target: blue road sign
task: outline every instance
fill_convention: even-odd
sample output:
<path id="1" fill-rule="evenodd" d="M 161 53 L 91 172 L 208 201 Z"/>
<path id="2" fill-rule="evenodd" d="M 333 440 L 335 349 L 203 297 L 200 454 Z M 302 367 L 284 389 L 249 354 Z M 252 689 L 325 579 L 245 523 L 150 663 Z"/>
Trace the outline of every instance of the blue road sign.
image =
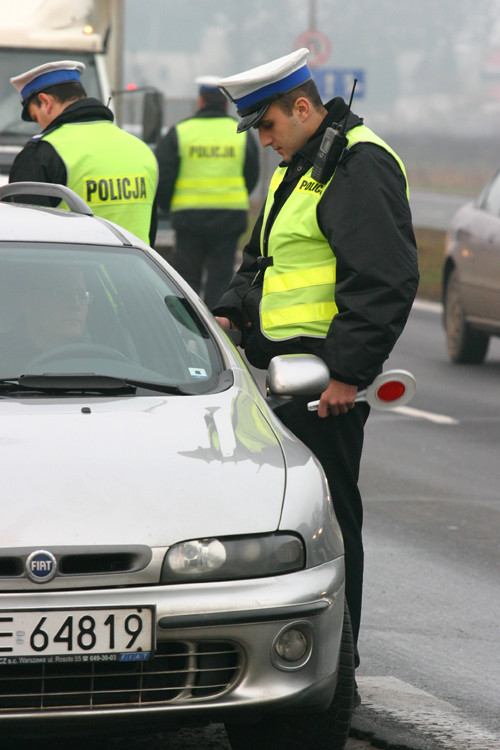
<path id="1" fill-rule="evenodd" d="M 335 96 L 340 96 L 347 100 L 349 99 L 355 77 L 357 81 L 354 98 L 363 98 L 365 95 L 365 70 L 361 69 L 335 68 L 330 68 L 314 67 L 311 72 L 323 101 L 327 101 Z"/>

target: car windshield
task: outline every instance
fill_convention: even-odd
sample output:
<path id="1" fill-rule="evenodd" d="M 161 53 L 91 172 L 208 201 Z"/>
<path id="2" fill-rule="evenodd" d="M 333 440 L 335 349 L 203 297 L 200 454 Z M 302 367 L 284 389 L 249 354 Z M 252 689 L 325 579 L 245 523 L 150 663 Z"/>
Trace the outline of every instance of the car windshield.
<path id="1" fill-rule="evenodd" d="M 64 245 L 58 248 L 41 243 L 36 245 L 3 243 L 0 247 L 0 381 L 24 375 L 97 375 L 176 387 L 183 393 L 204 393 L 216 387 L 222 370 L 222 359 L 215 342 L 198 314 L 167 274 L 142 251 L 134 248 L 83 247 Z"/>

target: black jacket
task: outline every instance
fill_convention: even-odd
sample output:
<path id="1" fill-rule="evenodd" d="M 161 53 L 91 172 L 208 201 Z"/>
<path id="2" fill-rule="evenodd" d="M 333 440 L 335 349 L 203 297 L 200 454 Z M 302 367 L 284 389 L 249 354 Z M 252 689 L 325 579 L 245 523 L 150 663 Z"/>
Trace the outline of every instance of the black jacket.
<path id="1" fill-rule="evenodd" d="M 174 228 L 180 232 L 186 231 L 192 232 L 194 227 L 198 233 L 220 234 L 224 235 L 228 233 L 239 235 L 246 230 L 247 216 L 247 211 L 231 209 L 187 209 L 180 211 L 172 212 L 171 218 Z M 156 151 L 159 170 L 158 205 L 166 212 L 170 211 L 170 206 L 180 166 L 177 129 L 174 125 L 161 140 Z M 259 156 L 258 147 L 252 133 L 247 138 L 243 175 L 248 194 L 254 189 L 257 183 L 259 175 Z M 194 114 L 194 118 L 230 117 L 225 111 L 214 107 L 204 106 Z M 238 125 L 235 120 L 235 130 Z"/>
<path id="2" fill-rule="evenodd" d="M 418 287 L 417 253 L 404 177 L 396 160 L 382 147 L 369 143 L 359 143 L 345 152 L 330 183 L 324 192 L 317 209 L 318 222 L 337 259 L 335 301 L 339 312 L 333 318 L 325 340 L 305 336 L 276 343 L 265 338 L 260 329 L 259 308 L 263 283 L 253 283 L 258 269 L 262 211 L 243 254 L 243 263 L 213 313 L 231 319 L 242 331 L 242 345 L 249 360 L 255 367 L 266 368 L 271 358 L 278 354 L 308 352 L 317 354 L 327 363 L 332 377 L 344 383 L 365 386 L 380 372 L 407 320 Z M 325 105 L 328 111 L 321 125 L 303 148 L 295 154 L 276 193 L 274 205 L 265 232 L 267 237 L 274 218 L 302 177 L 312 166 L 326 127 L 345 118 L 348 107 L 340 97 Z M 362 119 L 350 114 L 347 129 L 361 123 Z"/>
<path id="3" fill-rule="evenodd" d="M 12 165 L 9 176 L 9 182 L 32 181 L 67 185 L 67 170 L 65 164 L 53 146 L 47 141 L 39 136 L 34 136 L 17 156 Z M 44 133 L 54 130 L 67 123 L 79 123 L 100 120 L 114 121 L 114 116 L 111 110 L 95 98 L 85 98 L 68 105 L 60 115 L 52 121 Z M 14 201 L 55 207 L 61 202 L 58 198 L 39 196 L 16 196 Z M 150 235 L 150 245 L 154 244 L 157 228 L 156 200 L 152 212 Z"/>

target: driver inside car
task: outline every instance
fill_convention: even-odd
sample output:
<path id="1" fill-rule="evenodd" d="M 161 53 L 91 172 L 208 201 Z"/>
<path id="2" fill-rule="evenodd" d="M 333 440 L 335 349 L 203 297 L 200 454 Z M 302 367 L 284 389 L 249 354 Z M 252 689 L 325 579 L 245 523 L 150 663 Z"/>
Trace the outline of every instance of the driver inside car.
<path id="1" fill-rule="evenodd" d="M 18 370 L 48 350 L 64 345 L 81 341 L 88 313 L 88 306 L 91 300 L 90 294 L 87 290 L 83 273 L 78 268 L 67 265 L 46 269 L 32 278 L 19 293 L 18 300 L 20 312 L 16 326 L 0 336 L 0 354 L 3 372 L 8 370 L 10 375 L 20 374 Z"/>

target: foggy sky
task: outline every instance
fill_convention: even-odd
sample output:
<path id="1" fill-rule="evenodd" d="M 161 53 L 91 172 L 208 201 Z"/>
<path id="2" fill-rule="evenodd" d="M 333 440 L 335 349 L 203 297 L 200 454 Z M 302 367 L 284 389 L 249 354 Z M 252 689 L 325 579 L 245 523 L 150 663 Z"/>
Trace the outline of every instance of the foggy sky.
<path id="1" fill-rule="evenodd" d="M 340 69 L 364 71 L 365 83 L 355 109 L 370 118 L 370 125 L 390 129 L 422 130 L 471 128 L 485 134 L 496 133 L 500 124 L 500 0 L 376 0 L 350 0 L 258 0 L 125 0 L 126 77 L 140 85 L 155 85 L 169 97 L 186 97 L 195 95 L 194 77 L 204 74 L 228 76 L 288 53 L 300 45 L 300 36 L 313 25 L 326 36 L 327 48 L 319 50 L 326 58 L 318 66 L 332 74 Z"/>

